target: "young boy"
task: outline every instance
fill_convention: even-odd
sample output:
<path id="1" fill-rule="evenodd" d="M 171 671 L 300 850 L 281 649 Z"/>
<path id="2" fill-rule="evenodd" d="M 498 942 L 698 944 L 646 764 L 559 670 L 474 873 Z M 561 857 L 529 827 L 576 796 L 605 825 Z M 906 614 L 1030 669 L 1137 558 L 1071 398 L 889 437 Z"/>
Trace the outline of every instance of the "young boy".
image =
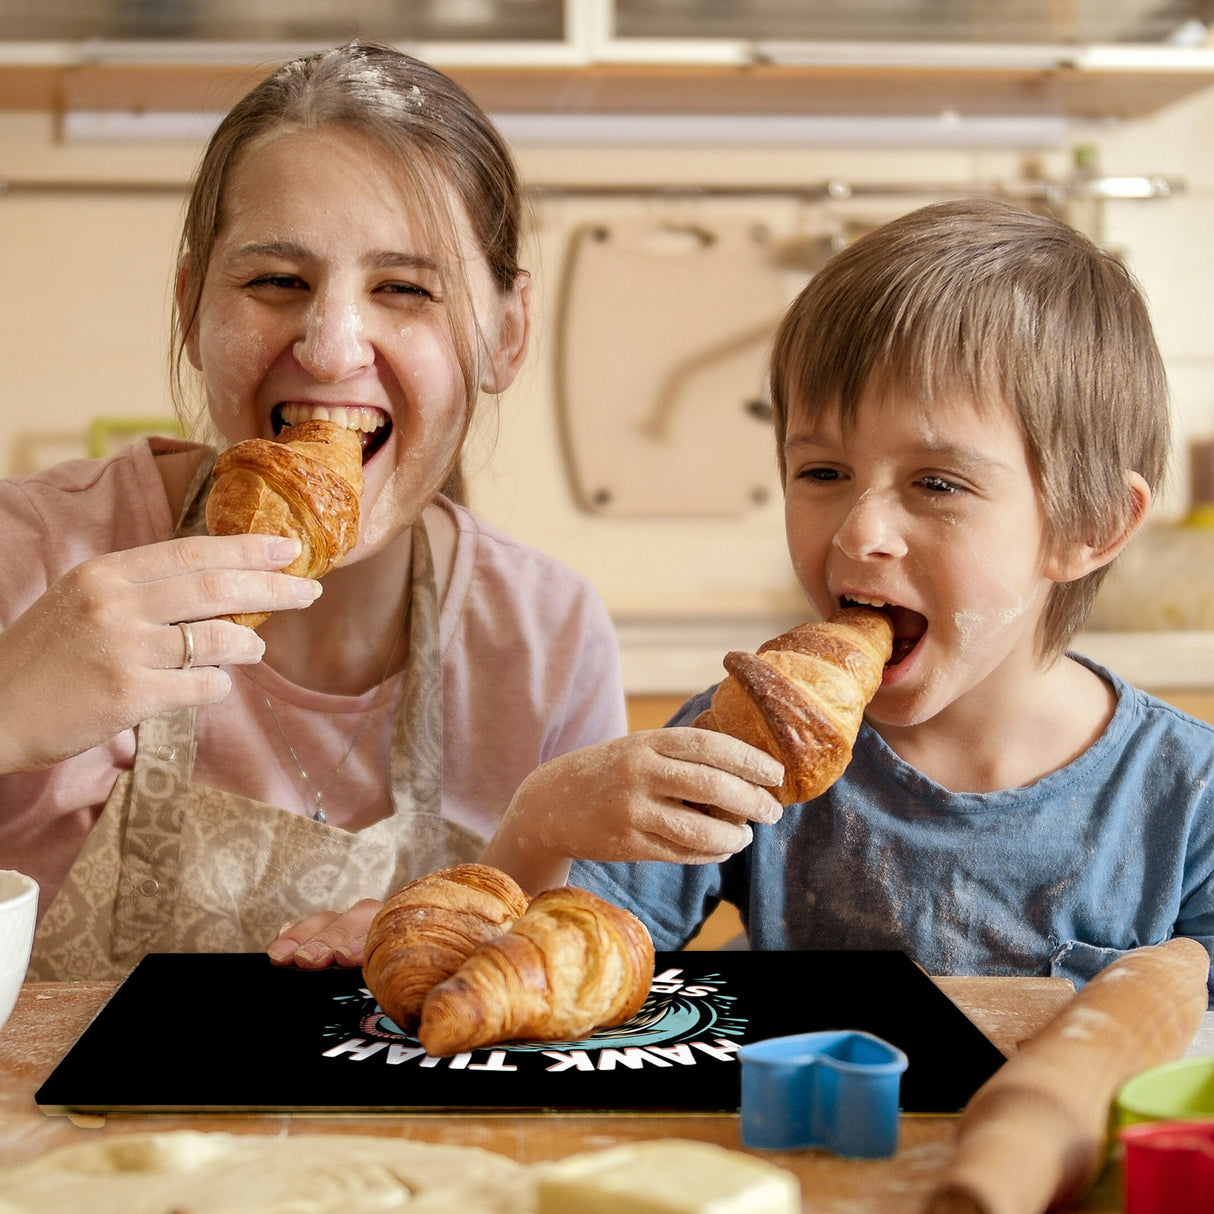
<path id="1" fill-rule="evenodd" d="M 771 379 L 791 562 L 813 608 L 824 617 L 848 601 L 883 605 L 895 624 L 896 646 L 842 779 L 818 799 L 777 812 L 761 796 L 757 751 L 726 751 L 703 730 L 666 729 L 679 743 L 641 734 L 576 753 L 538 770 L 522 787 L 489 856 L 535 881 L 557 877 L 561 855 L 638 863 L 576 863 L 571 879 L 638 913 L 662 949 L 680 948 L 722 898 L 739 906 L 752 948 L 902 948 L 930 972 L 1065 976 L 1081 984 L 1124 951 L 1182 934 L 1214 947 L 1214 731 L 1067 650 L 1110 563 L 1140 525 L 1164 472 L 1169 445 L 1165 376 L 1142 298 L 1124 267 L 1064 224 L 997 201 L 972 199 L 929 206 L 885 225 L 841 252 L 811 280 L 784 318 L 774 346 Z M 684 726 L 708 703 L 709 691 L 689 702 L 671 724 Z M 708 803 L 756 825 L 706 815 L 682 802 Z M 725 859 L 727 830 L 750 841 Z"/>

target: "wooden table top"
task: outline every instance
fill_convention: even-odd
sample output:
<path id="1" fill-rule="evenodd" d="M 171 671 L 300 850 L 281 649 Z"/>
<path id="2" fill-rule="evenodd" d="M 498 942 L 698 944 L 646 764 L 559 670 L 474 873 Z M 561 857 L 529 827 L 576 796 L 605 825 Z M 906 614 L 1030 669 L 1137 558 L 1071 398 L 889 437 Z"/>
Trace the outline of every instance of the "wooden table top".
<path id="1" fill-rule="evenodd" d="M 26 983 L 9 1023 L 0 1032 L 0 1163 L 15 1163 L 95 1134 L 143 1133 L 187 1128 L 256 1134 L 305 1133 L 354 1133 L 481 1147 L 527 1164 L 629 1141 L 671 1137 L 700 1139 L 742 1151 L 738 1117 L 730 1115 L 490 1115 L 324 1116 L 277 1114 L 128 1114 L 76 1119 L 42 1114 L 33 1095 L 113 992 L 112 983 Z M 847 1160 L 816 1150 L 756 1153 L 795 1172 L 801 1180 L 804 1209 L 818 1214 L 921 1213 L 922 1203 L 948 1159 L 955 1117 L 918 1114 L 901 1118 L 899 1152 L 889 1160 Z M 1060 979 L 938 978 L 938 985 L 1006 1055 L 1039 1031 L 1074 994 L 1070 984 Z M 1113 1214 L 1120 1209 L 1118 1168 L 1112 1162 L 1079 1210 Z"/>

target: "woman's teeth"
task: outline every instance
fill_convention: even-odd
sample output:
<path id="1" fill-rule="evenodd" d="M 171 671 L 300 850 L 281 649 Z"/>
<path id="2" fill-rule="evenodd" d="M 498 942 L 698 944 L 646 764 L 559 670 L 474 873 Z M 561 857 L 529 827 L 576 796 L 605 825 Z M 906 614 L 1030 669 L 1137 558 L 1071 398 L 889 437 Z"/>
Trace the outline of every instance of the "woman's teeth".
<path id="1" fill-rule="evenodd" d="M 311 420 L 325 420 L 343 428 L 370 434 L 386 424 L 386 415 L 378 409 L 363 406 L 331 407 L 320 405 L 286 404 L 280 407 L 281 419 L 288 426 Z"/>

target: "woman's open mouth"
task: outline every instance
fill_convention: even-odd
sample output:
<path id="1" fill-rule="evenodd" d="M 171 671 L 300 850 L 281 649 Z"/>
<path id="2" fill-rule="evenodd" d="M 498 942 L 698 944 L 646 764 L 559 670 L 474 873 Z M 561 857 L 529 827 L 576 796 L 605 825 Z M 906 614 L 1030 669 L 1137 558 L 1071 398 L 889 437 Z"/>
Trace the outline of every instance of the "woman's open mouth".
<path id="1" fill-rule="evenodd" d="M 384 443 L 392 430 L 392 422 L 388 414 L 379 409 L 366 406 L 328 406 L 290 403 L 276 406 L 271 416 L 276 438 L 288 426 L 311 420 L 324 420 L 359 433 L 362 450 L 362 458 L 364 465 Z"/>
<path id="2" fill-rule="evenodd" d="M 841 606 L 870 606 L 884 611 L 890 619 L 894 630 L 892 655 L 886 665 L 895 667 L 909 656 L 927 631 L 928 621 L 923 615 L 911 609 L 892 604 L 882 599 L 855 595 L 842 597 Z"/>

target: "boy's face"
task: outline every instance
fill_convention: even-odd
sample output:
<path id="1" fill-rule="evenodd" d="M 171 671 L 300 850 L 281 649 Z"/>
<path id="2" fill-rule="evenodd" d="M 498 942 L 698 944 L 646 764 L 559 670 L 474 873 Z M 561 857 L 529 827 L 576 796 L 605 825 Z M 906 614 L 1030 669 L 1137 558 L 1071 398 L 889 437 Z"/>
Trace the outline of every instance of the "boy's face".
<path id="1" fill-rule="evenodd" d="M 1034 644 L 1057 562 L 1048 558 L 1043 517 L 1024 442 L 1009 410 L 993 407 L 982 412 L 966 400 L 924 406 L 896 390 L 878 394 L 870 389 L 862 397 L 855 425 L 844 429 L 835 410 L 826 410 L 816 422 L 791 416 L 786 443 L 786 531 L 794 569 L 813 606 L 825 616 L 847 599 L 890 604 L 896 632 L 895 652 L 867 715 L 875 722 L 908 727 L 928 720 L 976 690 L 984 702 L 991 693 L 1013 693 L 1039 669 Z"/>

